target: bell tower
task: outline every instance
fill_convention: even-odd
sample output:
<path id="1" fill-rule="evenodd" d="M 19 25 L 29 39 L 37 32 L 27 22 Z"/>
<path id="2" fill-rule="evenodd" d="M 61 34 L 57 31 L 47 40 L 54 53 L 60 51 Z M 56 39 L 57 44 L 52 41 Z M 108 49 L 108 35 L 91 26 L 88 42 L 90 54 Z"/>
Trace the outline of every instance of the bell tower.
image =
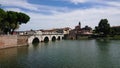
<path id="1" fill-rule="evenodd" d="M 79 26 L 81 30 L 81 22 L 79 22 Z"/>

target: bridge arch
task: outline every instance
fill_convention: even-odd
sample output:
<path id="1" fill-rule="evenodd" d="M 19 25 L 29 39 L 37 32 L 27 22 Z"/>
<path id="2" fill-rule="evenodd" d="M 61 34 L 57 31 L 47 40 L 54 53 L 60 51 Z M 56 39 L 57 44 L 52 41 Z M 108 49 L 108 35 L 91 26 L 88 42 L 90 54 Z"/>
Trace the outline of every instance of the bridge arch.
<path id="1" fill-rule="evenodd" d="M 32 41 L 32 43 L 39 43 L 40 41 L 38 37 L 35 37 Z"/>
<path id="2" fill-rule="evenodd" d="M 54 35 L 51 40 L 54 41 L 56 41 L 56 37 Z"/>
<path id="3" fill-rule="evenodd" d="M 59 35 L 57 38 L 57 40 L 60 40 L 61 39 Z"/>
<path id="4" fill-rule="evenodd" d="M 50 40 L 49 37 L 46 36 L 43 41 L 46 42 L 48 42 Z"/>
<path id="5" fill-rule="evenodd" d="M 28 38 L 28 44 L 33 43 L 39 43 L 41 40 L 40 36 L 31 36 L 29 37 Z"/>

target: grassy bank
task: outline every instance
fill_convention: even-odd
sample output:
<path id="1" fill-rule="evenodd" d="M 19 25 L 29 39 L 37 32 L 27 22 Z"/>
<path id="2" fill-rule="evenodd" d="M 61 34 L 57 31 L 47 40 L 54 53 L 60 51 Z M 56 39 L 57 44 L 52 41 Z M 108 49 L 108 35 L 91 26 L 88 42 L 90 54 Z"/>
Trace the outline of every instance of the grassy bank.
<path id="1" fill-rule="evenodd" d="M 120 40 L 120 35 L 116 35 L 112 36 L 108 35 L 107 37 L 95 37 L 93 38 L 89 36 L 79 36 L 78 35 L 77 40 L 82 40 L 95 39 L 102 39 L 115 40 Z"/>
<path id="2" fill-rule="evenodd" d="M 120 35 L 116 35 L 112 36 L 108 36 L 107 38 L 111 40 L 120 40 Z"/>

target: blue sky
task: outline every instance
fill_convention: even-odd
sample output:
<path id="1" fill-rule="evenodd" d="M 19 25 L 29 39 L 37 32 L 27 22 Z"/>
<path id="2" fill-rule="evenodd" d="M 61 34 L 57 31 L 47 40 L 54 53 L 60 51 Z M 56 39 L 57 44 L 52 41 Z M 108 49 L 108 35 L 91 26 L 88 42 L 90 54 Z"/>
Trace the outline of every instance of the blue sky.
<path id="1" fill-rule="evenodd" d="M 106 18 L 108 19 L 111 26 L 116 26 L 120 25 L 120 0 L 0 0 L 1 7 L 5 9 L 6 11 L 10 10 L 19 12 L 23 12 L 27 14 L 31 17 L 30 21 L 26 24 L 21 25 L 19 29 L 20 30 L 26 30 L 35 29 L 33 30 L 42 29 L 48 29 L 59 28 L 68 27 L 73 28 L 77 25 L 80 20 L 81 23 L 83 28 L 86 25 L 91 26 L 93 28 L 98 25 L 99 21 L 102 19 Z"/>

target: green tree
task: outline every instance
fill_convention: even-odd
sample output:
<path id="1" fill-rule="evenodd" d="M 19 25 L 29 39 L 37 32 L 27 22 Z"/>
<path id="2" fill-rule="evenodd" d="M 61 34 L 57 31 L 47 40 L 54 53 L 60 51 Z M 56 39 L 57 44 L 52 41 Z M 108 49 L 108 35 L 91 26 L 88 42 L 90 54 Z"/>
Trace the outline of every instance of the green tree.
<path id="1" fill-rule="evenodd" d="M 6 19 L 8 23 L 8 25 L 4 25 L 7 27 L 5 27 L 5 31 L 8 30 L 10 32 L 8 33 L 13 33 L 14 31 L 17 27 L 16 23 L 17 25 L 17 12 L 11 11 L 7 11 L 7 18 Z"/>
<path id="2" fill-rule="evenodd" d="M 0 31 L 2 31 L 2 29 L 5 19 L 7 16 L 6 12 L 2 9 L 0 7 Z"/>
<path id="3" fill-rule="evenodd" d="M 21 13 L 21 12 L 17 14 L 18 20 L 16 20 L 20 23 L 18 24 L 26 24 L 30 19 L 30 17 L 24 13 Z"/>
<path id="4" fill-rule="evenodd" d="M 4 32 L 6 35 L 8 32 L 12 34 L 16 28 L 17 30 L 21 24 L 26 24 L 30 19 L 30 18 L 27 14 L 19 12 L 11 11 L 5 11 L 2 9 L 0 9 L 0 31 Z"/>
<path id="5" fill-rule="evenodd" d="M 107 19 L 101 19 L 101 20 L 98 25 L 99 26 L 95 27 L 95 32 L 101 34 L 105 35 L 105 36 L 109 34 L 110 32 L 110 24 L 109 24 Z"/>
<path id="6" fill-rule="evenodd" d="M 111 27 L 111 34 L 118 35 L 120 35 L 120 26 L 113 26 L 115 27 Z"/>
<path id="7" fill-rule="evenodd" d="M 25 24 L 29 21 L 30 17 L 29 16 L 25 14 L 20 12 L 20 13 L 12 11 L 8 11 L 7 14 L 7 20 L 9 23 L 8 29 L 10 29 L 10 33 L 13 33 L 15 29 L 18 29 L 19 27 L 19 25 L 24 24 Z"/>

